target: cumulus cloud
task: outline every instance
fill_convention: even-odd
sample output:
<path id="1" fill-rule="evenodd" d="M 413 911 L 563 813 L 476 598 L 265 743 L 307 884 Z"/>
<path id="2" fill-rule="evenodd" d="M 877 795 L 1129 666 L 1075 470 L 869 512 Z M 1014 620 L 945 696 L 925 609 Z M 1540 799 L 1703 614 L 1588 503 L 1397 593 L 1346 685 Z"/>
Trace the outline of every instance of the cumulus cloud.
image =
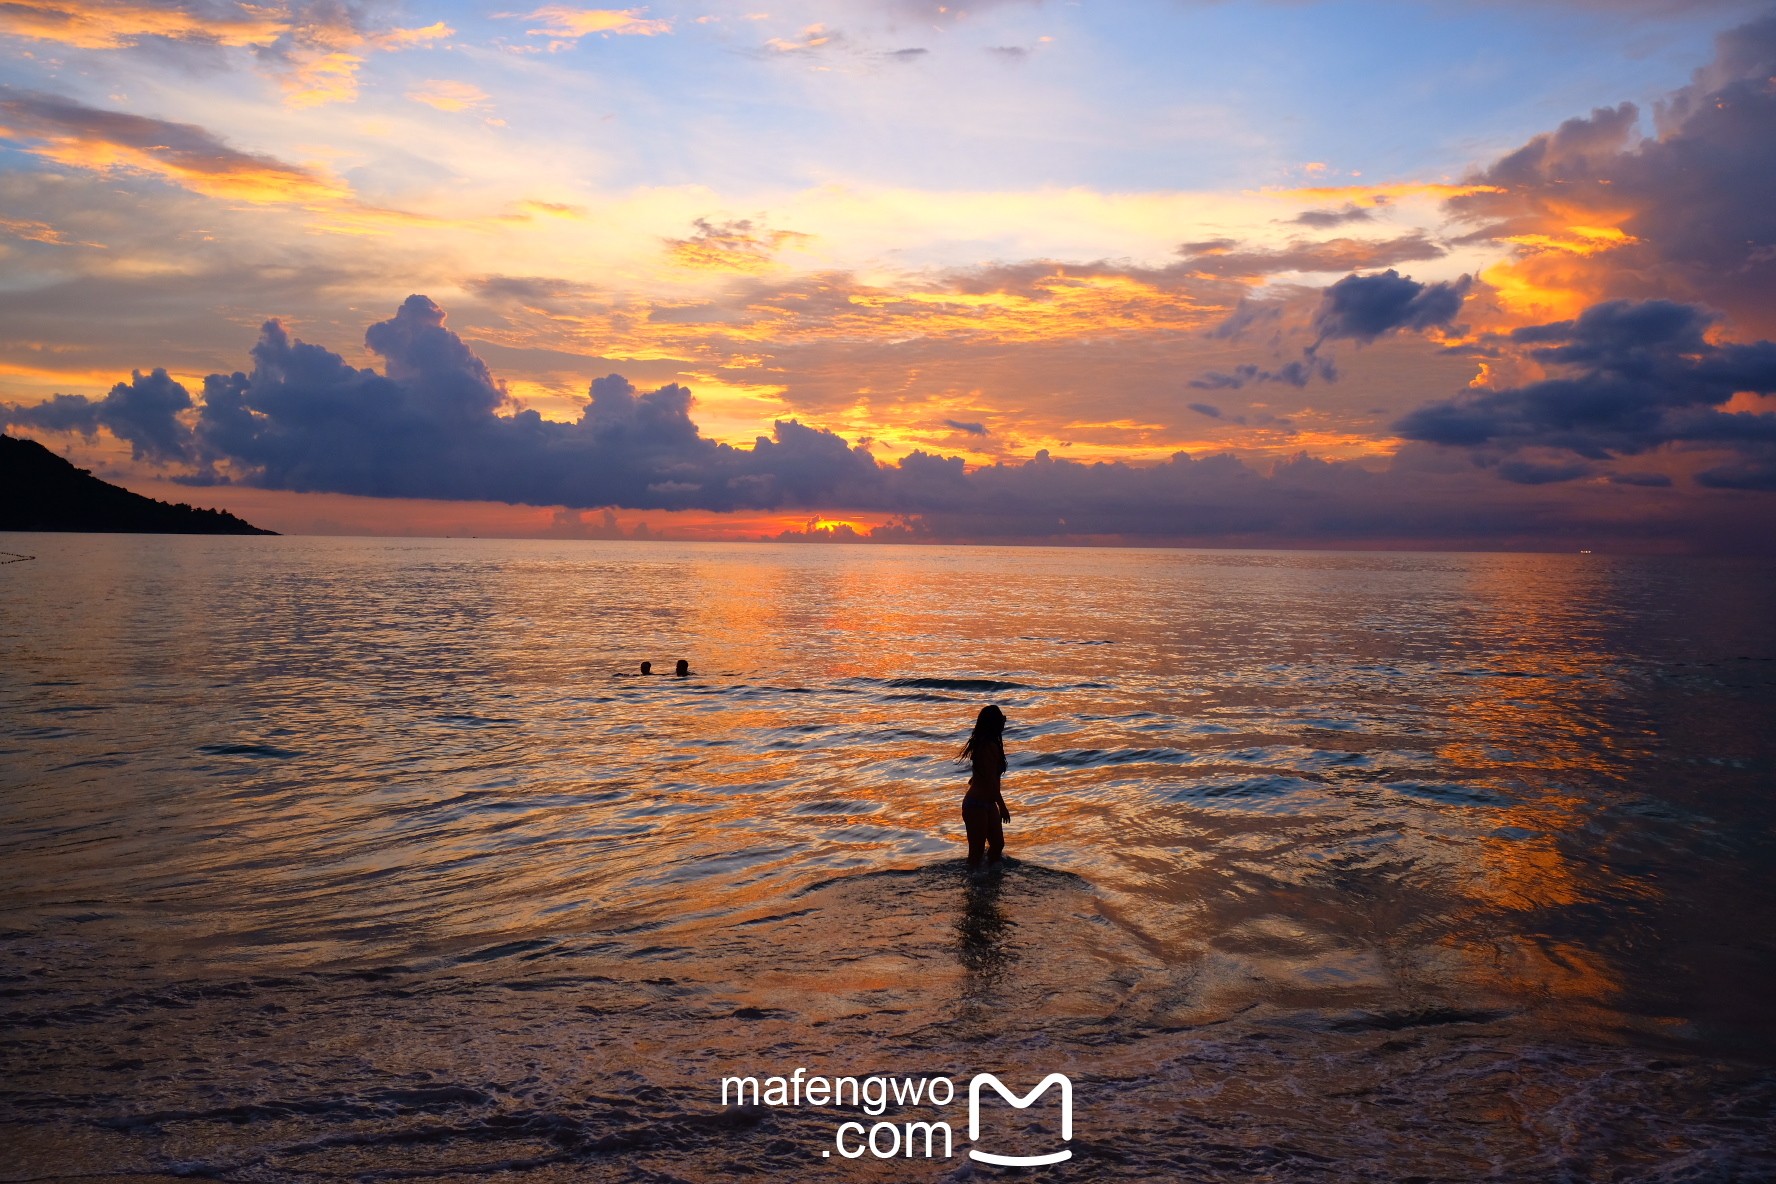
<path id="1" fill-rule="evenodd" d="M 1474 281 L 1468 276 L 1447 282 L 1421 283 L 1391 270 L 1373 275 L 1350 275 L 1323 289 L 1310 326 L 1316 339 L 1301 350 L 1301 357 L 1268 370 L 1252 363 L 1239 365 L 1230 372 L 1211 371 L 1187 384 L 1196 390 L 1239 389 L 1251 383 L 1280 383 L 1304 388 L 1313 377 L 1335 383 L 1340 375 L 1333 360 L 1319 351 L 1328 341 L 1352 340 L 1365 345 L 1396 331 L 1415 332 L 1451 328 Z M 1233 338 L 1250 325 L 1279 316 L 1279 309 L 1256 302 L 1244 302 L 1211 335 Z"/>
<path id="2" fill-rule="evenodd" d="M 44 431 L 94 436 L 101 426 L 131 445 L 133 458 L 163 464 L 189 462 L 196 458 L 192 429 L 179 416 L 194 405 L 185 387 L 170 378 L 165 369 L 154 369 L 148 376 L 134 371 L 130 383 L 118 382 L 102 400 L 90 400 L 83 396 L 61 394 L 36 405 L 0 404 L 0 418 L 9 426 L 33 428 Z"/>
<path id="3" fill-rule="evenodd" d="M 570 506 L 724 510 L 812 504 L 853 484 L 874 482 L 877 467 L 868 454 L 833 435 L 786 420 L 747 450 L 705 439 L 690 417 L 691 392 L 675 383 L 645 394 L 617 374 L 595 381 L 580 420 L 569 424 L 543 420 L 534 410 L 506 414 L 508 399 L 479 357 L 443 324 L 444 312 L 425 296 L 412 296 L 390 320 L 370 326 L 365 344 L 385 359 L 385 374 L 353 367 L 331 351 L 292 338 L 277 321 L 267 322 L 253 351 L 253 371 L 207 378 L 198 435 L 209 456 L 232 463 L 248 482 L 271 488 Z"/>
<path id="4" fill-rule="evenodd" d="M 1532 448 L 1563 452 L 1582 459 L 1550 464 L 1514 459 L 1500 465 L 1500 476 L 1523 483 L 1552 483 L 1589 475 L 1596 469 L 1581 461 L 1603 462 L 1673 444 L 1727 449 L 1738 455 L 1730 463 L 1698 473 L 1697 481 L 1714 487 L 1776 489 L 1776 413 L 1720 410 L 1737 392 L 1776 393 L 1776 342 L 1715 345 L 1703 335 L 1716 318 L 1698 307 L 1662 300 L 1612 301 L 1593 306 L 1574 320 L 1516 329 L 1508 337 L 1535 361 L 1568 373 L 1501 391 L 1478 392 L 1421 406 L 1393 426 L 1402 437 L 1450 447 L 1493 447 L 1509 454 Z"/>
<path id="5" fill-rule="evenodd" d="M 1657 138 L 1635 139 L 1640 114 L 1633 104 L 1595 110 L 1531 141 L 1470 180 L 1486 187 L 1451 199 L 1447 209 L 1476 228 L 1470 237 L 1517 244 L 1519 259 L 1507 272 L 1520 302 L 1562 311 L 1601 299 L 1664 296 L 1723 310 L 1743 332 L 1776 334 L 1776 163 L 1776 12 L 1719 35 L 1717 58 L 1656 112 Z"/>
<path id="6" fill-rule="evenodd" d="M 1399 330 L 1414 331 L 1451 327 L 1473 282 L 1467 275 L 1455 281 L 1424 284 L 1402 276 L 1392 269 L 1376 275 L 1350 275 L 1325 289 L 1313 323 L 1320 342 L 1344 338 L 1368 344 L 1382 335 Z"/>
<path id="7" fill-rule="evenodd" d="M 68 396 L 34 408 L 6 408 L 8 420 L 44 431 L 92 431 L 102 426 L 129 439 L 141 455 L 199 465 L 199 481 L 224 468 L 231 479 L 269 488 L 590 508 L 734 510 L 837 507 L 897 515 L 901 523 L 883 538 L 1036 538 L 1060 535 L 1119 535 L 1147 539 L 1298 537 L 1476 537 L 1507 531 L 1597 531 L 1632 508 L 1635 532 L 1647 534 L 1650 513 L 1679 527 L 1666 490 L 1639 483 L 1589 487 L 1614 491 L 1587 514 L 1550 516 L 1540 494 L 1477 497 L 1474 481 L 1526 491 L 1564 478 L 1536 458 L 1512 458 L 1518 483 L 1501 486 L 1472 465 L 1442 466 L 1407 449 L 1386 472 L 1299 456 L 1265 474 L 1232 457 L 1176 454 L 1158 465 L 1069 462 L 1047 453 L 970 470 L 962 458 L 918 450 L 887 464 L 832 432 L 785 419 L 746 449 L 707 439 L 692 417 L 693 394 L 678 384 L 643 392 L 618 374 L 596 380 L 577 420 L 560 423 L 514 407 L 497 380 L 429 298 L 415 295 L 366 332 L 365 344 L 384 360 L 383 372 L 353 366 L 325 347 L 296 340 L 276 320 L 264 324 L 250 372 L 208 376 L 198 408 L 163 372 L 136 376 L 94 404 Z M 1645 327 L 1546 326 L 1532 344 L 1597 370 Z M 1686 364 L 1737 373 L 1761 360 L 1673 330 L 1666 337 Z M 1726 474 L 1718 485 L 1755 484 Z"/>

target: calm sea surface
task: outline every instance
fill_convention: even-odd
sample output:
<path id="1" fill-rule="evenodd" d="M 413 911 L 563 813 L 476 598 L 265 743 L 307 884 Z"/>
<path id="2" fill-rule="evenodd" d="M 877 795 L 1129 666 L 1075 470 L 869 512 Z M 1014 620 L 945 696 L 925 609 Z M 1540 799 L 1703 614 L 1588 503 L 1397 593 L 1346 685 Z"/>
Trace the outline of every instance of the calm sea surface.
<path id="1" fill-rule="evenodd" d="M 4 976 L 0 1179 L 197 1176 L 244 1181 L 450 1178 L 520 1171 L 531 1181 L 963 1178 L 967 1106 L 891 1105 L 884 1120 L 949 1120 L 956 1159 L 823 1156 L 848 1108 L 722 1109 L 722 1075 L 812 1074 L 967 1079 L 992 1070 L 1022 1091 L 1053 1070 L 1075 1083 L 1073 1161 L 1024 1174 L 1054 1179 L 1721 1182 L 1776 1179 L 1776 784 L 1776 564 L 1577 555 L 1367 554 L 7 534 L 0 547 L 36 558 L 0 566 L 0 971 Z M 975 882 L 961 868 L 959 742 L 985 702 L 1008 713 L 1008 870 Z M 985 1136 L 1043 1152 L 1061 1145 L 1046 1101 Z"/>

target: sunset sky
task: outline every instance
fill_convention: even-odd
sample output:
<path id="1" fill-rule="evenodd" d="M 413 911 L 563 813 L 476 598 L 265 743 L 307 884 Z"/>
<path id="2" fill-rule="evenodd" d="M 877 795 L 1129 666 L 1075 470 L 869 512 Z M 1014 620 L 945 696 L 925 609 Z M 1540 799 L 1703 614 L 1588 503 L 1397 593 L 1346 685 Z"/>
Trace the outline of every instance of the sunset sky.
<path id="1" fill-rule="evenodd" d="M 1760 4 L 1610 0 L 1325 2 L 1005 0 L 961 6 L 898 0 L 614 9 L 467 3 L 193 3 L 0 1 L 0 419 L 113 481 L 292 532 L 611 536 L 645 522 L 678 538 L 759 537 L 819 521 L 899 539 L 1753 551 L 1776 549 L 1776 95 L 1776 9 Z"/>

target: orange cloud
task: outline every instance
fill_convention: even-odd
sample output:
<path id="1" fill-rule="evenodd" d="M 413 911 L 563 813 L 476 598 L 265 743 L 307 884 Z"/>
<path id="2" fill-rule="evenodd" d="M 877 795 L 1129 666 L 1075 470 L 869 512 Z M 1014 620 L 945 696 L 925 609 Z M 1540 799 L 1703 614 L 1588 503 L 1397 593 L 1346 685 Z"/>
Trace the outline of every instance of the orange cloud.
<path id="1" fill-rule="evenodd" d="M 778 38 L 768 39 L 766 46 L 779 52 L 790 52 L 810 50 L 833 42 L 840 35 L 827 29 L 824 25 L 816 24 L 807 27 L 799 40 Z"/>
<path id="2" fill-rule="evenodd" d="M 203 195 L 264 205 L 291 205 L 320 216 L 311 229 L 350 235 L 387 235 L 408 227 L 484 231 L 530 223 L 531 213 L 496 214 L 466 219 L 452 219 L 366 205 L 358 201 L 349 186 L 316 167 L 294 165 L 269 156 L 236 150 L 202 127 L 93 108 L 53 96 L 30 94 L 0 100 L 0 138 L 13 139 L 20 149 L 69 166 L 101 172 L 129 171 L 156 176 Z M 571 207 L 556 207 L 547 212 L 571 215 Z M 543 209 L 548 203 L 526 203 Z M 17 224 L 27 229 L 40 224 Z M 442 102 L 452 96 L 435 95 Z"/>
<path id="3" fill-rule="evenodd" d="M 1228 309 L 1223 303 L 1204 303 L 1181 291 L 1138 276 L 1051 265 L 1052 270 L 1012 287 L 986 291 L 906 289 L 858 284 L 840 276 L 819 277 L 791 286 L 746 306 L 750 321 L 723 330 L 736 339 L 762 341 L 877 338 L 960 337 L 1001 342 L 1050 340 L 1130 330 L 1197 330 Z"/>
<path id="4" fill-rule="evenodd" d="M 1575 225 L 1548 233 L 1533 233 L 1501 236 L 1498 241 L 1511 242 L 1531 251 L 1552 251 L 1575 255 L 1588 256 L 1641 241 L 1614 227 L 1595 227 Z"/>
<path id="5" fill-rule="evenodd" d="M 645 8 L 620 10 L 578 9 L 562 5 L 549 5 L 524 15 L 523 19 L 543 21 L 543 27 L 527 30 L 528 34 L 575 38 L 595 33 L 650 36 L 670 33 L 672 26 L 669 20 L 644 18 Z M 519 14 L 497 14 L 503 17 L 512 17 Z"/>
<path id="6" fill-rule="evenodd" d="M 1150 272 L 1041 263 L 999 274 L 968 273 L 943 279 L 870 284 L 843 272 L 788 278 L 771 285 L 751 278 L 721 297 L 700 302 L 676 298 L 608 300 L 595 293 L 559 290 L 538 291 L 536 283 L 489 278 L 477 285 L 502 304 L 513 300 L 554 334 L 567 334 L 577 346 L 598 349 L 605 356 L 639 359 L 719 359 L 726 368 L 770 370 L 771 350 L 823 343 L 897 343 L 946 340 L 980 347 L 1013 342 L 1050 343 L 1138 334 L 1169 340 L 1180 334 L 1199 332 L 1230 311 L 1242 288 L 1232 283 L 1193 280 L 1182 267 Z M 757 275 L 770 261 L 746 250 L 724 251 L 692 240 L 675 244 L 675 252 L 710 254 L 715 268 L 737 275 Z M 489 333 L 487 338 L 514 345 L 531 343 L 522 331 L 508 340 Z M 756 241 L 766 237 L 754 230 L 743 236 Z"/>
<path id="7" fill-rule="evenodd" d="M 300 23 L 272 49 L 271 60 L 282 64 L 275 71 L 289 107 L 308 108 L 331 102 L 353 102 L 358 96 L 358 71 L 366 60 L 363 54 L 373 49 L 393 52 L 425 44 L 452 35 L 455 31 L 444 22 L 413 29 L 396 28 L 372 33 L 361 31 L 348 13 L 325 10 L 326 18 Z"/>
<path id="8" fill-rule="evenodd" d="M 1188 378 L 1272 347 L 1210 334 L 1249 290 L 1246 283 L 1193 275 L 1186 263 L 1161 267 L 1035 263 L 873 280 L 847 273 L 720 276 L 721 289 L 651 298 L 546 281 L 491 279 L 474 285 L 505 317 L 503 327 L 477 327 L 476 337 L 512 348 L 613 359 L 589 364 L 587 376 L 639 364 L 650 382 L 680 380 L 696 391 L 706 434 L 740 446 L 769 431 L 772 419 L 796 416 L 862 441 L 883 459 L 920 451 L 962 457 L 970 467 L 1030 456 L 1042 448 L 1059 458 L 1154 463 L 1181 451 L 1233 452 L 1248 458 L 1289 456 L 1306 449 L 1327 457 L 1376 457 L 1397 446 L 1378 426 L 1392 415 L 1364 408 L 1470 380 L 1475 370 L 1471 359 L 1439 356 L 1426 341 L 1384 343 L 1342 362 L 1352 381 L 1312 388 L 1313 408 L 1286 385 L 1207 398 L 1227 409 L 1210 418 L 1189 409 Z M 1265 323 L 1265 336 L 1310 333 L 1311 293 Z M 1269 407 L 1249 400 L 1267 395 L 1280 401 Z M 955 424 L 983 424 L 983 432 L 962 431 Z"/>
<path id="9" fill-rule="evenodd" d="M 1509 324 L 1533 323 L 1574 317 L 1587 306 L 1609 296 L 1620 279 L 1605 255 L 1641 244 L 1641 240 L 1613 226 L 1558 225 L 1558 215 L 1543 220 L 1540 229 L 1499 235 L 1496 241 L 1514 244 L 1514 256 L 1482 271 L 1481 278 L 1495 289 L 1495 297 Z"/>
<path id="10" fill-rule="evenodd" d="M 663 300 L 607 303 L 598 293 L 532 292 L 489 280 L 488 295 L 517 296 L 526 307 L 509 314 L 512 330 L 479 331 L 477 336 L 519 348 L 547 338 L 610 358 L 673 360 L 713 411 L 712 434 L 739 444 L 768 429 L 771 421 L 818 401 L 820 422 L 855 438 L 872 437 L 881 455 L 903 455 L 917 448 L 963 456 L 973 465 L 1050 448 L 1058 455 L 1154 460 L 1203 443 L 1200 433 L 1148 418 L 1102 416 L 1089 343 L 1122 342 L 1126 362 L 1176 375 L 1179 339 L 1194 336 L 1229 308 L 1157 282 L 1119 274 L 1077 275 L 1049 264 L 1047 272 L 979 292 L 929 283 L 922 288 L 867 284 L 840 273 L 766 285 L 747 279 L 731 299 L 698 305 Z M 1059 406 L 1023 383 L 1037 375 L 1069 387 L 1085 383 Z M 988 436 L 959 435 L 944 422 L 994 419 Z M 1040 354 L 1014 363 L 1004 352 L 1011 343 L 1038 347 Z M 1267 449 L 1282 446 L 1281 433 L 1244 432 Z M 1008 394 L 1024 405 L 1009 409 L 1001 402 Z"/>
<path id="11" fill-rule="evenodd" d="M 405 29 L 397 28 L 368 35 L 365 40 L 376 48 L 391 51 L 422 45 L 454 35 L 454 29 L 441 21 L 421 28 Z"/>
<path id="12" fill-rule="evenodd" d="M 267 45 L 293 27 L 288 15 L 275 9 L 244 4 L 231 5 L 233 16 L 215 16 L 173 7 L 155 7 L 122 3 L 84 3 L 79 0 L 9 0 L 0 6 L 0 33 L 92 49 L 128 47 L 147 35 L 233 46 Z"/>
<path id="13" fill-rule="evenodd" d="M 818 317 L 802 314 L 794 320 L 809 327 L 806 331 L 848 336 L 981 336 L 1000 341 L 1027 341 L 1138 329 L 1200 329 L 1227 307 L 1217 304 L 1205 305 L 1141 279 L 1119 275 L 1069 275 L 1063 266 L 1030 284 L 1030 292 L 930 292 L 860 291 L 847 295 L 844 306 L 831 308 Z M 787 325 L 773 320 L 771 336 L 779 336 Z M 778 308 L 794 316 L 794 304 L 779 304 Z"/>
<path id="14" fill-rule="evenodd" d="M 355 102 L 358 92 L 357 71 L 364 61 L 363 57 L 343 52 L 317 52 L 297 54 L 290 68 L 280 79 L 287 105 L 298 108 L 307 108 L 330 102 Z"/>
<path id="15" fill-rule="evenodd" d="M 56 245 L 74 245 L 62 233 L 47 223 L 40 221 L 9 219 L 0 216 L 0 231 L 11 237 L 27 241 L 33 241 Z"/>
<path id="16" fill-rule="evenodd" d="M 448 80 L 427 80 L 416 88 L 407 92 L 407 98 L 447 112 L 459 112 L 473 109 L 484 105 L 489 96 L 479 88 L 471 84 Z"/>
<path id="17" fill-rule="evenodd" d="M 738 220 L 725 223 L 712 223 L 706 219 L 695 219 L 697 233 L 688 239 L 668 240 L 668 257 L 675 266 L 691 269 L 747 274 L 760 274 L 780 267 L 772 255 L 784 245 L 809 240 L 812 236 L 792 231 L 773 231 L 757 226 L 750 220 Z"/>
<path id="18" fill-rule="evenodd" d="M 428 43 L 452 35 L 454 30 L 441 21 L 426 27 L 363 33 L 344 10 L 314 9 L 297 14 L 287 7 L 234 2 L 219 15 L 173 6 L 166 7 L 73 0 L 8 0 L 0 5 L 0 32 L 87 49 L 128 48 L 148 36 L 270 51 L 262 57 L 284 91 L 288 105 L 301 108 L 357 98 L 357 73 L 365 60 L 361 52 L 371 49 L 394 51 Z"/>
<path id="19" fill-rule="evenodd" d="M 291 165 L 267 156 L 237 151 L 201 127 L 94 109 L 66 100 L 38 94 L 0 100 L 0 135 L 19 141 L 25 150 L 62 164 L 104 172 L 127 170 L 158 176 L 202 194 L 263 204 L 333 202 L 350 196 L 347 187 L 308 168 Z"/>

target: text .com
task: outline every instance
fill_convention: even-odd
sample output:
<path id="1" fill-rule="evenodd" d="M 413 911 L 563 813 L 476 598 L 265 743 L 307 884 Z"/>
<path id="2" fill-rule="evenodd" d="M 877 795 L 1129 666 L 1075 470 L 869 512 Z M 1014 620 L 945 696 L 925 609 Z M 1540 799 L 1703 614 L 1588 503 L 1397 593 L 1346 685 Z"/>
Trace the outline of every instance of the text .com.
<path id="1" fill-rule="evenodd" d="M 1072 1139 L 1073 1091 L 1070 1079 L 1059 1072 L 1046 1075 L 1021 1097 L 992 1073 L 977 1073 L 966 1088 L 967 1140 L 974 1145 L 967 1153 L 974 1160 L 1001 1166 L 1032 1166 L 1062 1162 L 1072 1157 L 1070 1148 L 1053 1146 Z M 721 1078 L 721 1104 L 779 1107 L 859 1107 L 867 1117 L 881 1117 L 891 1104 L 898 1109 L 925 1106 L 939 1108 L 959 1104 L 953 1082 L 947 1077 L 910 1078 L 809 1076 L 804 1066 L 785 1076 Z M 952 1157 L 955 1135 L 948 1120 L 915 1121 L 839 1122 L 834 1131 L 834 1147 L 843 1158 Z M 983 1140 L 981 1119 L 983 1086 L 1015 1109 L 1028 1109 L 1052 1087 L 1058 1087 L 1060 1125 L 1058 1141 L 1051 1135 L 1034 1136 L 1050 1145 L 1011 1147 L 1004 1132 Z M 1019 1136 L 1025 1143 L 1034 1138 L 1026 1133 Z M 981 1143 L 998 1150 L 982 1150 Z"/>

